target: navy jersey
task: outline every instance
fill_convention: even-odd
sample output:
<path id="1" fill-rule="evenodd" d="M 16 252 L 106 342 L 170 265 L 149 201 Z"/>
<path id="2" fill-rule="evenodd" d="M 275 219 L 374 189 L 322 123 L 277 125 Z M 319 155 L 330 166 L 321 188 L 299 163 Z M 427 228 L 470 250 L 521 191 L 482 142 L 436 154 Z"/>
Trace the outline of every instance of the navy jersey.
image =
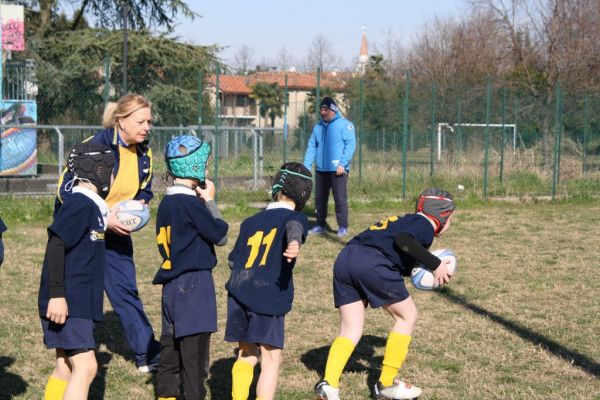
<path id="1" fill-rule="evenodd" d="M 104 220 L 108 214 L 108 210 L 104 204 L 106 216 L 93 199 L 74 188 L 72 193 L 56 213 L 53 222 L 48 228 L 49 235 L 54 235 L 60 238 L 65 244 L 64 281 L 69 317 L 92 319 L 96 321 L 101 321 L 103 317 L 103 304 L 104 274 L 106 261 L 104 236 L 106 226 Z M 49 299 L 48 272 L 48 260 L 44 258 L 38 300 L 38 304 L 40 317 L 45 317 Z M 103 202 L 96 194 L 98 201 Z"/>
<path id="2" fill-rule="evenodd" d="M 397 248 L 395 244 L 395 240 L 399 234 L 405 233 L 410 235 L 424 247 L 428 249 L 432 244 L 434 237 L 434 229 L 431 223 L 425 216 L 418 214 L 408 214 L 402 217 L 396 216 L 390 217 L 375 224 L 353 238 L 346 244 L 358 244 L 378 249 L 385 256 L 405 275 L 409 274 L 415 263 L 415 259 Z"/>
<path id="3" fill-rule="evenodd" d="M 0 219 L 0 234 L 6 231 L 7 229 L 7 228 L 1 218 Z"/>
<path id="4" fill-rule="evenodd" d="M 243 221 L 240 227 L 240 234 L 232 251 L 229 256 L 229 260 L 233 263 L 231 276 L 226 285 L 226 289 L 236 300 L 255 313 L 278 316 L 291 311 L 294 294 L 292 271 L 295 264 L 295 259 L 290 262 L 282 255 L 287 247 L 286 224 L 290 221 L 296 221 L 303 226 L 302 242 L 305 241 L 308 229 L 308 221 L 304 214 L 285 208 L 272 208 L 263 211 Z"/>
<path id="5" fill-rule="evenodd" d="M 162 200 L 158 207 L 156 229 L 158 249 L 163 259 L 163 263 L 154 277 L 153 284 L 163 284 L 177 277 L 185 272 L 196 270 L 210 270 L 215 267 L 217 260 L 214 245 L 226 236 L 228 229 L 228 224 L 222 219 L 214 218 L 204 202 L 198 199 L 193 191 L 189 189 L 173 187 Z"/>

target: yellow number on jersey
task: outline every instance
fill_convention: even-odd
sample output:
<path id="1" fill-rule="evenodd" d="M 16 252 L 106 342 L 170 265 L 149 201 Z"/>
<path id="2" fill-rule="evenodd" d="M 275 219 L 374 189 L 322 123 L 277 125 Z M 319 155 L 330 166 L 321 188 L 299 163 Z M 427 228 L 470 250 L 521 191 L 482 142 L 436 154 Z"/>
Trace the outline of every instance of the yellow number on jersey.
<path id="1" fill-rule="evenodd" d="M 265 245 L 265 249 L 263 255 L 259 264 L 259 266 L 265 266 L 268 254 L 273 241 L 276 235 L 277 228 L 273 228 L 265 237 L 263 231 L 258 231 L 247 240 L 247 245 L 251 247 L 249 257 L 246 264 L 245 263 L 245 268 L 251 268 L 255 261 L 258 256 L 260 249 L 261 245 Z"/>
<path id="2" fill-rule="evenodd" d="M 387 227 L 389 222 L 393 222 L 398 220 L 398 216 L 392 216 L 388 218 L 379 222 L 378 223 L 371 226 L 370 226 L 369 230 L 385 230 Z"/>
<path id="3" fill-rule="evenodd" d="M 159 232 L 156 239 L 159 247 L 159 251 L 163 257 L 164 260 L 161 266 L 162 269 L 170 270 L 172 268 L 170 258 L 171 231 L 171 226 L 167 226 L 165 227 L 160 227 Z"/>

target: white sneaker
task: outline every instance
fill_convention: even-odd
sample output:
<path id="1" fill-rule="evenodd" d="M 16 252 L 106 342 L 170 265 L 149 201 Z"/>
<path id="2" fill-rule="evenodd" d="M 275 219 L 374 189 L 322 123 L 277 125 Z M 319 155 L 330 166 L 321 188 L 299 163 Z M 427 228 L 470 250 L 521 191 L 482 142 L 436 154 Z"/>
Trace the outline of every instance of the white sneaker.
<path id="1" fill-rule="evenodd" d="M 157 367 L 157 365 L 143 365 L 137 367 L 138 371 L 142 373 L 150 373 L 156 371 Z"/>
<path id="2" fill-rule="evenodd" d="M 340 400 L 339 393 L 339 389 L 333 387 L 325 380 L 320 380 L 315 386 L 314 392 L 315 394 L 315 400 Z"/>
<path id="3" fill-rule="evenodd" d="M 419 388 L 411 385 L 400 380 L 397 376 L 391 386 L 385 386 L 379 381 L 375 384 L 374 391 L 376 399 L 410 400 L 417 398 L 423 391 Z"/>

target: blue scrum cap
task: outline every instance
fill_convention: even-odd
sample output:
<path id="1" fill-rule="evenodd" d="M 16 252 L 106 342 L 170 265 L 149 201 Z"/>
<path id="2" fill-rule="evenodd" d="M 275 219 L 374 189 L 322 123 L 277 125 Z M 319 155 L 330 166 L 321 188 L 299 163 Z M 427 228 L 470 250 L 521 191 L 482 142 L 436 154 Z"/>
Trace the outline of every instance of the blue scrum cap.
<path id="1" fill-rule="evenodd" d="M 165 151 L 165 159 L 169 172 L 174 176 L 178 178 L 193 179 L 197 179 L 202 184 L 206 178 L 206 165 L 210 155 L 211 149 L 209 144 L 194 136 L 186 135 L 173 138 L 167 145 Z"/>

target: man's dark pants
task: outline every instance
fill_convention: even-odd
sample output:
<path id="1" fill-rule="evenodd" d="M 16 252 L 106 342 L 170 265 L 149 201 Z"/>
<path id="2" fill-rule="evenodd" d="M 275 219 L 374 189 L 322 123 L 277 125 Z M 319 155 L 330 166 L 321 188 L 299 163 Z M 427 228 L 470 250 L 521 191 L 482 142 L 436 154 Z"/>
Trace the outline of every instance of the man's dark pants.
<path id="1" fill-rule="evenodd" d="M 316 171 L 316 177 L 315 200 L 317 219 L 318 225 L 325 227 L 327 215 L 327 208 L 330 188 L 332 190 L 334 199 L 336 218 L 339 227 L 348 228 L 348 205 L 347 192 L 348 172 L 337 177 L 336 172 L 322 172 Z"/>

